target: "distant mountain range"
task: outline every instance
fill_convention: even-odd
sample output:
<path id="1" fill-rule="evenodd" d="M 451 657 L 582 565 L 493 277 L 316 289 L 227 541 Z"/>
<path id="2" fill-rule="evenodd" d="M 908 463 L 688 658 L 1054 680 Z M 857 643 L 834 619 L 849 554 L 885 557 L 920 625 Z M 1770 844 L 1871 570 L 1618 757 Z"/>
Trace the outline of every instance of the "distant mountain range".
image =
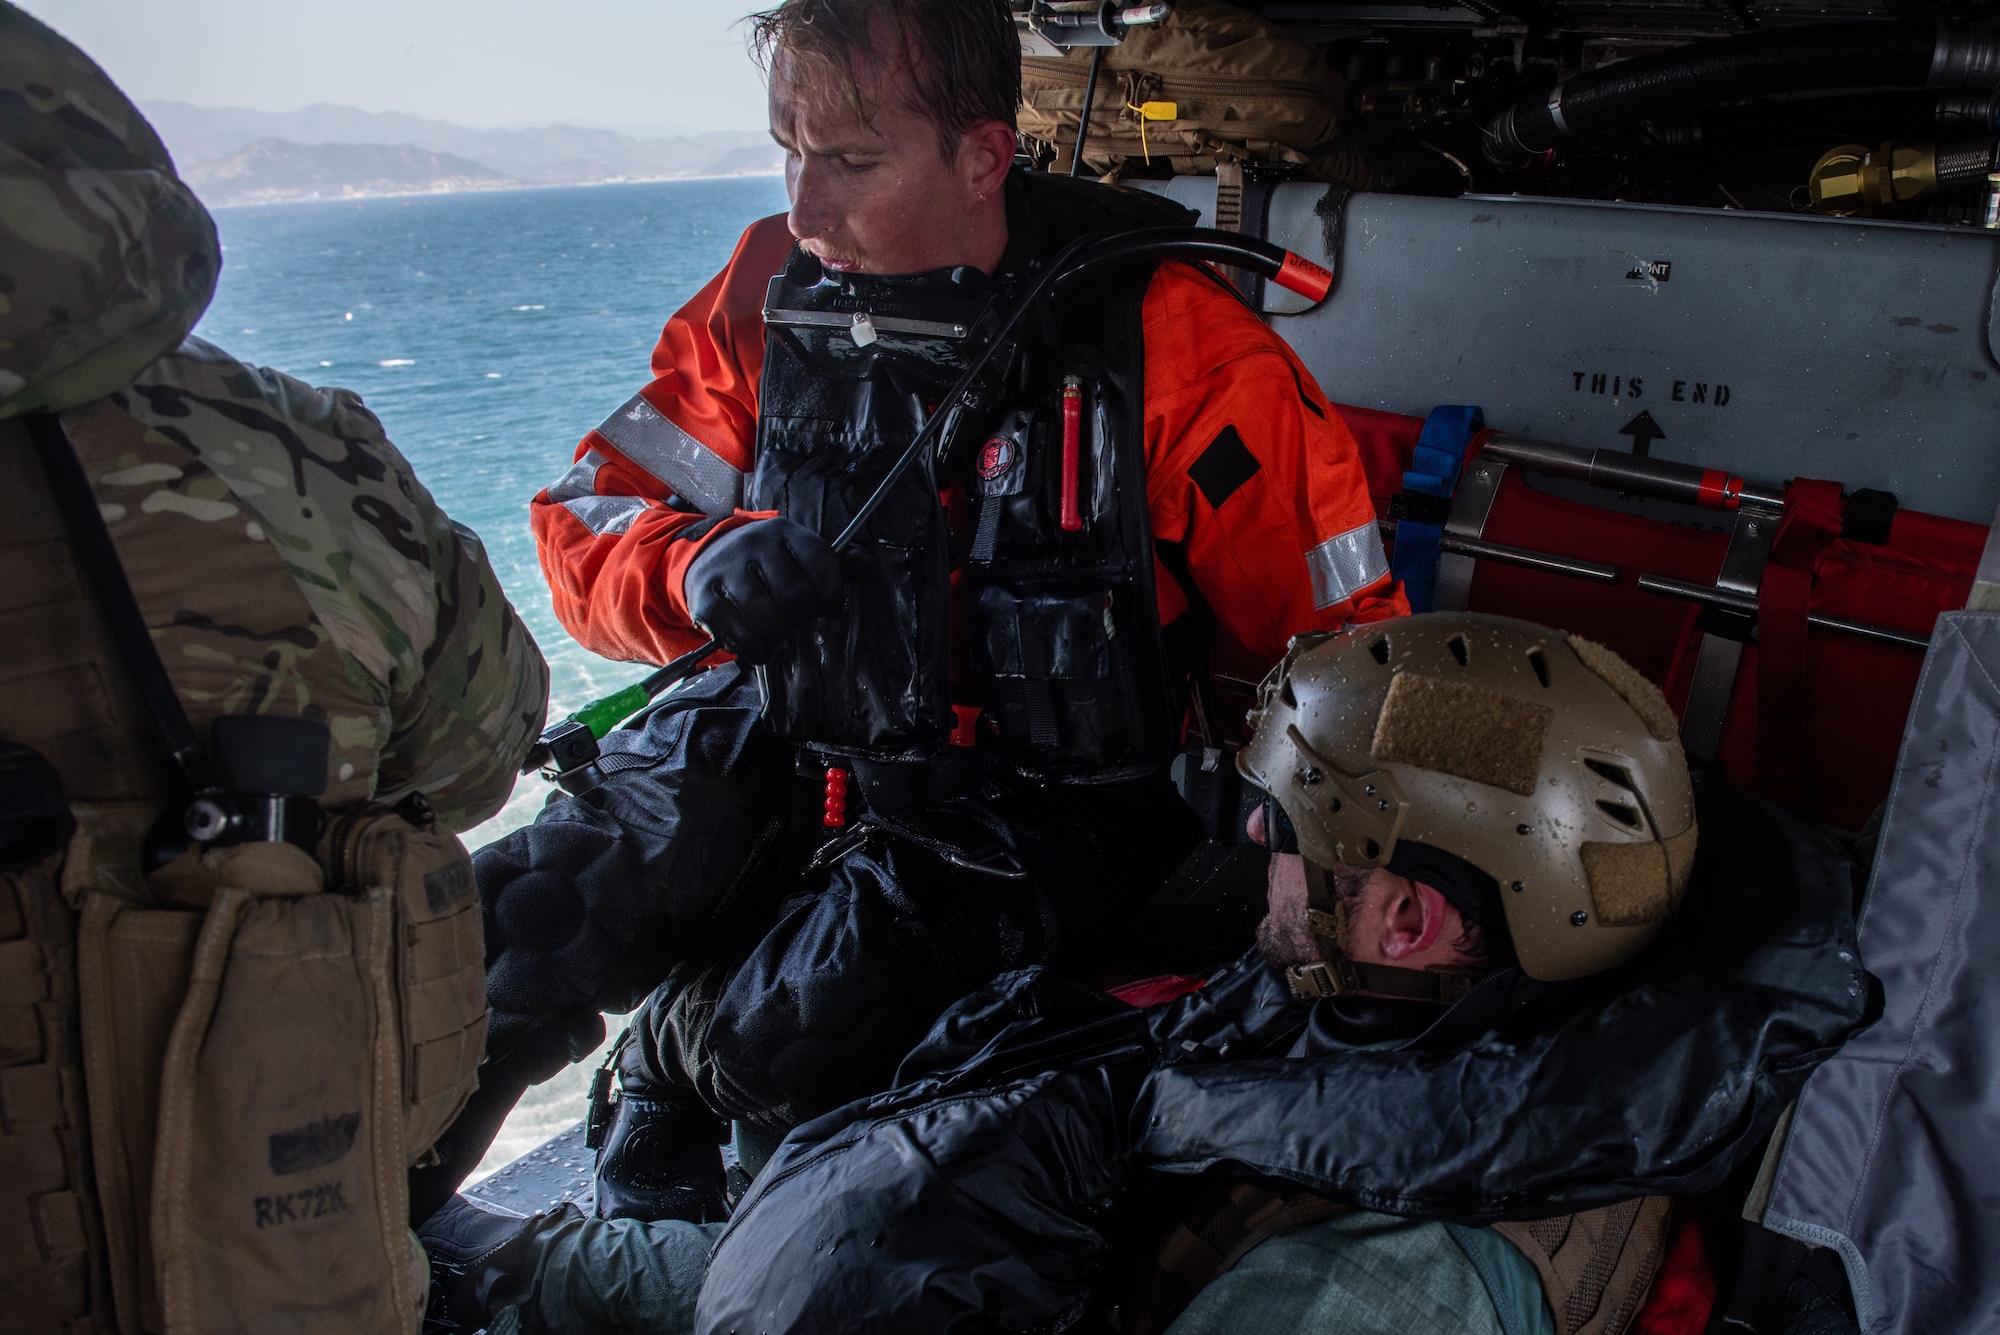
<path id="1" fill-rule="evenodd" d="M 183 177 L 212 205 L 539 185 L 562 185 L 697 176 L 768 174 L 782 169 L 782 154 L 763 131 L 714 131 L 644 138 L 608 129 L 568 125 L 482 130 L 400 113 L 375 113 L 324 103 L 281 114 L 237 108 L 203 108 L 177 102 L 147 102 L 142 108 L 173 154 Z"/>

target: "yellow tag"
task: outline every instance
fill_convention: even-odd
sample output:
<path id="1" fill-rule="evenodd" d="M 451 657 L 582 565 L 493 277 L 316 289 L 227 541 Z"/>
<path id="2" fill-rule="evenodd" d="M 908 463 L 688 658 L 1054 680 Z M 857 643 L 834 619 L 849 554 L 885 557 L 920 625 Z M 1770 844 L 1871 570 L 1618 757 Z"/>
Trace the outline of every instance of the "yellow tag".
<path id="1" fill-rule="evenodd" d="M 1146 163 L 1150 164 L 1150 151 L 1146 139 L 1145 127 L 1147 121 L 1172 121 L 1178 118 L 1177 103 L 1164 101 L 1148 101 L 1139 105 L 1125 104 L 1127 108 L 1139 113 L 1142 149 Z"/>

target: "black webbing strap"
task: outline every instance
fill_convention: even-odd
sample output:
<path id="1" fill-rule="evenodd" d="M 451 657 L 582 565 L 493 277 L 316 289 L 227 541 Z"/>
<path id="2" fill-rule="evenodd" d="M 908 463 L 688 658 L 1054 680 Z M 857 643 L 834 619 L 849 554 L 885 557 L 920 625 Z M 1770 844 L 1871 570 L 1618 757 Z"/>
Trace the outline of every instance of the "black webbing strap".
<path id="1" fill-rule="evenodd" d="M 968 562 L 983 564 L 992 562 L 996 547 L 1000 513 L 1005 501 L 1001 496 L 982 498 L 975 536 L 967 557 Z"/>
<path id="2" fill-rule="evenodd" d="M 1353 993 L 1398 999 L 1450 1004 L 1469 991 L 1476 978 L 1469 974 L 1393 967 L 1339 958 L 1329 961 L 1287 968 L 1287 981 L 1296 996 L 1310 1000 Z"/>
<path id="3" fill-rule="evenodd" d="M 1049 680 L 1031 677 L 1023 679 L 1021 688 L 1029 729 L 1031 746 L 1038 749 L 1052 749 L 1058 744 L 1060 736 L 1052 690 Z"/>
<path id="4" fill-rule="evenodd" d="M 41 412 L 24 418 L 51 486 L 53 496 L 83 570 L 107 618 L 111 633 L 167 753 L 192 794 L 204 794 L 217 789 L 206 753 L 198 739 L 154 645 L 85 472 L 58 416 Z"/>

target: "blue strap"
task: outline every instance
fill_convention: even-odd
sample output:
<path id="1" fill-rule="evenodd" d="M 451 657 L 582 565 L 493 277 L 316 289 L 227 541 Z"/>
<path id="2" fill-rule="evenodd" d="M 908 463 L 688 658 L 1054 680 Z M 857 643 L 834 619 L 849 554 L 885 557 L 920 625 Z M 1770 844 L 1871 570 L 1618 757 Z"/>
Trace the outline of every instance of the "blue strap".
<path id="1" fill-rule="evenodd" d="M 1473 434 L 1484 427 L 1481 407 L 1448 405 L 1437 407 L 1428 415 L 1403 483 L 1405 491 L 1448 499 L 1454 494 L 1463 460 Z M 1434 611 L 1442 525 L 1403 518 L 1398 520 L 1391 569 L 1401 582 L 1413 612 Z"/>

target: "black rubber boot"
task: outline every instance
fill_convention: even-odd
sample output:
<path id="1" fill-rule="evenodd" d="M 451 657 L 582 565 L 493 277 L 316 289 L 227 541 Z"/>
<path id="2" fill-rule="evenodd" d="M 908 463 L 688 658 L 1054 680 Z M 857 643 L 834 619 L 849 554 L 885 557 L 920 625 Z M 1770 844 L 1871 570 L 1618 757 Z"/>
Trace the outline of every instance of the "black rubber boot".
<path id="1" fill-rule="evenodd" d="M 614 1104 L 595 1168 L 596 1215 L 600 1218 L 675 1219 L 698 1223 L 722 1222 L 727 1218 L 724 1171 L 720 1148 L 728 1127 L 694 1101 L 639 1096 L 627 1092 Z"/>
<path id="2" fill-rule="evenodd" d="M 470 1335 L 485 1328 L 495 1309 L 520 1298 L 532 1281 L 542 1231 L 564 1214 L 579 1214 L 574 1204 L 527 1218 L 485 1210 L 462 1195 L 453 1195 L 447 1203 L 416 1230 L 430 1262 L 431 1282 L 422 1335 Z"/>

